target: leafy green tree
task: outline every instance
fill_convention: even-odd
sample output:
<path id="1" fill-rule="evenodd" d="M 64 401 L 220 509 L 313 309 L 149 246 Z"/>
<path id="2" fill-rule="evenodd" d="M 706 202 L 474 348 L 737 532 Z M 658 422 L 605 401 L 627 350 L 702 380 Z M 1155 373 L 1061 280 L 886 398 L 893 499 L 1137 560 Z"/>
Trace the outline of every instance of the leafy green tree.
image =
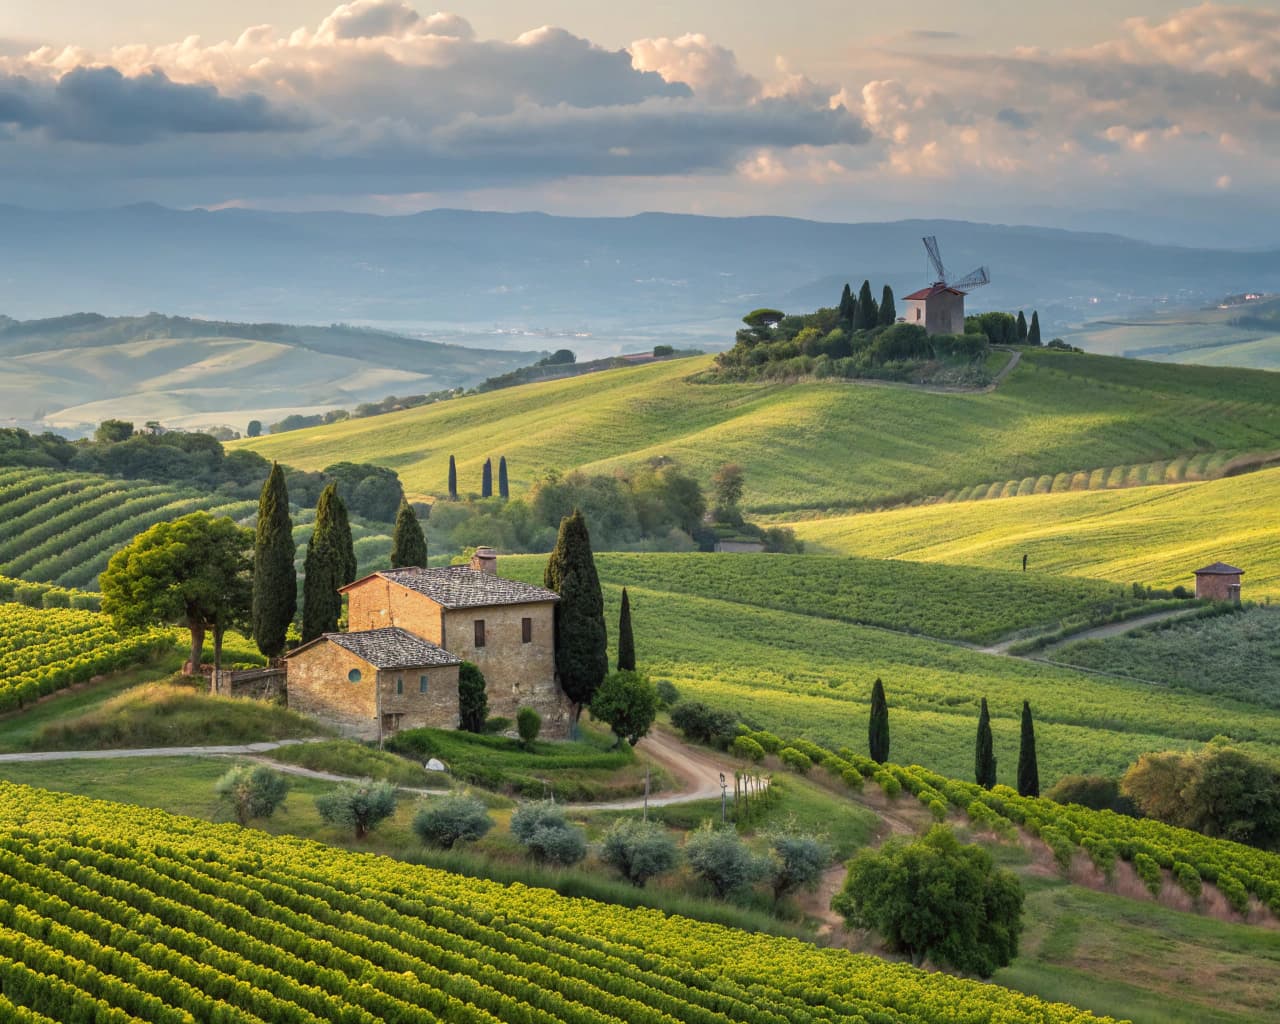
<path id="1" fill-rule="evenodd" d="M 459 695 L 460 729 L 477 734 L 483 733 L 488 711 L 488 706 L 485 679 L 480 669 L 473 663 L 464 661 L 459 668 Z"/>
<path id="2" fill-rule="evenodd" d="M 831 851 L 819 837 L 811 834 L 787 831 L 774 834 L 770 840 L 771 855 L 770 878 L 775 902 L 783 897 L 801 889 L 814 889 L 831 859 Z"/>
<path id="3" fill-rule="evenodd" d="M 1041 336 L 1041 330 L 1038 315 L 1038 311 L 1033 311 L 1032 318 L 1028 329 L 1027 338 L 1027 344 L 1038 347 L 1042 345 Z"/>
<path id="4" fill-rule="evenodd" d="M 293 539 L 287 491 L 284 474 L 278 463 L 274 463 L 261 492 L 256 529 L 253 571 L 252 632 L 260 651 L 269 658 L 278 657 L 284 650 L 287 631 L 296 611 L 297 585 L 294 562 L 296 550 Z"/>
<path id="5" fill-rule="evenodd" d="M 481 498 L 488 498 L 492 497 L 493 491 L 493 476 L 491 460 L 486 458 L 482 468 Z"/>
<path id="6" fill-rule="evenodd" d="M 415 567 L 426 567 L 428 560 L 427 541 L 419 520 L 412 506 L 407 501 L 403 501 L 397 514 L 392 540 L 391 561 L 392 568 Z"/>
<path id="7" fill-rule="evenodd" d="M 1017 315 L 1016 324 L 1016 336 L 1018 344 L 1026 344 L 1028 339 L 1028 325 L 1023 311 L 1020 310 Z"/>
<path id="8" fill-rule="evenodd" d="M 728 523 L 739 523 L 743 520 L 739 507 L 745 489 L 745 475 L 741 466 L 735 463 L 724 463 L 716 470 L 712 478 L 714 505 L 713 514 L 717 522 Z"/>
<path id="9" fill-rule="evenodd" d="M 784 319 L 785 314 L 779 310 L 767 308 L 763 308 L 752 311 L 743 317 L 743 322 L 753 329 L 771 329 Z"/>
<path id="10" fill-rule="evenodd" d="M 1131 799 L 1121 793 L 1118 779 L 1102 776 L 1068 775 L 1060 778 L 1049 791 L 1044 794 L 1046 798 L 1062 804 L 1077 804 L 1095 810 L 1110 810 L 1130 816 L 1138 816 L 1139 812 Z"/>
<path id="11" fill-rule="evenodd" d="M 226 629 L 244 625 L 249 621 L 252 598 L 251 555 L 253 534 L 226 517 L 216 519 L 203 510 L 150 527 L 113 555 L 101 576 L 102 608 L 119 630 L 128 630 L 161 624 L 184 625 L 190 632 L 190 665 L 193 673 L 198 671 L 206 631 L 214 632 L 216 659 L 220 654 L 221 638 Z"/>
<path id="12" fill-rule="evenodd" d="M 396 789 L 391 783 L 384 781 L 369 781 L 359 784 L 343 784 L 332 790 L 316 797 L 315 802 L 318 813 L 325 822 L 351 829 L 357 839 L 364 838 L 383 821 L 394 813 L 396 804 Z"/>
<path id="13" fill-rule="evenodd" d="M 888 760 L 890 747 L 889 724 L 887 703 L 882 680 L 877 678 L 873 684 L 869 726 L 869 753 L 871 758 L 878 763 L 883 764 Z"/>
<path id="14" fill-rule="evenodd" d="M 307 548 L 304 567 L 304 598 L 301 636 L 304 643 L 325 633 L 337 631 L 343 602 L 339 589 L 354 581 L 356 574 L 356 562 L 349 520 L 335 483 L 329 483 L 322 492 L 318 503 L 312 536 Z"/>
<path id="15" fill-rule="evenodd" d="M 262 432 L 262 424 L 260 420 L 255 419 L 248 422 L 246 430 L 246 436 L 250 438 L 255 438 L 261 436 Z"/>
<path id="16" fill-rule="evenodd" d="M 541 717 L 533 707 L 522 707 L 518 710 L 516 718 L 517 731 L 523 746 L 530 751 L 540 732 L 541 726 Z"/>
<path id="17" fill-rule="evenodd" d="M 109 419 L 101 422 L 95 431 L 94 438 L 95 442 L 102 444 L 112 444 L 127 441 L 134 434 L 134 423 L 118 419 Z"/>
<path id="18" fill-rule="evenodd" d="M 448 495 L 450 500 L 458 501 L 457 478 L 457 473 L 455 457 L 451 454 L 449 458 L 448 481 Z"/>
<path id="19" fill-rule="evenodd" d="M 522 804 L 511 817 L 510 832 L 530 853 L 538 862 L 569 866 L 583 859 L 586 854 L 585 836 L 582 830 L 570 825 L 562 808 L 550 801 Z"/>
<path id="20" fill-rule="evenodd" d="M 694 874 L 710 884 L 718 898 L 725 899 L 752 885 L 768 873 L 770 865 L 768 860 L 753 853 L 734 828 L 715 828 L 707 821 L 702 827 L 689 835 L 685 845 L 685 856 Z"/>
<path id="21" fill-rule="evenodd" d="M 996 758 L 993 751 L 993 740 L 987 701 L 982 697 L 975 752 L 975 771 L 976 783 L 990 790 L 996 783 Z"/>
<path id="22" fill-rule="evenodd" d="M 858 295 L 856 316 L 854 324 L 855 330 L 867 331 L 877 326 L 879 318 L 879 313 L 877 305 L 871 291 L 869 280 L 864 280 Z"/>
<path id="23" fill-rule="evenodd" d="M 622 591 L 619 624 L 619 632 L 617 662 L 617 670 L 622 671 L 634 671 L 636 667 L 636 660 L 628 589 L 624 587 Z"/>
<path id="24" fill-rule="evenodd" d="M 504 501 L 509 500 L 510 494 L 509 487 L 507 463 L 504 455 L 500 457 L 498 472 L 498 485 L 499 497 Z"/>
<path id="25" fill-rule="evenodd" d="M 852 325 L 856 311 L 856 302 L 852 294 L 850 284 L 845 282 L 838 306 L 838 322 L 847 325 Z"/>
<path id="26" fill-rule="evenodd" d="M 1034 728 L 1029 702 L 1024 700 L 1021 722 L 1021 734 L 1018 767 L 1017 787 L 1020 796 L 1039 797 L 1040 790 Z"/>
<path id="27" fill-rule="evenodd" d="M 678 860 L 678 850 L 674 839 L 664 827 L 657 823 L 624 818 L 615 821 L 603 837 L 600 854 L 601 861 L 619 871 L 621 875 L 637 887 L 643 887 L 649 879 L 673 870 Z"/>
<path id="28" fill-rule="evenodd" d="M 590 703 L 592 718 L 608 723 L 615 735 L 615 747 L 620 746 L 624 739 L 633 746 L 648 733 L 656 716 L 658 700 L 656 691 L 648 678 L 634 671 L 619 670 L 606 676 Z"/>
<path id="29" fill-rule="evenodd" d="M 990 854 L 978 845 L 961 845 L 949 827 L 938 824 L 923 837 L 908 842 L 902 838 L 891 839 L 878 850 L 862 849 L 850 864 L 844 888 L 833 899 L 832 906 L 851 927 L 873 928 L 891 949 L 907 954 L 918 967 L 927 960 L 986 978 L 1015 959 L 1022 927 L 1023 889 L 1014 873 L 995 867 Z"/>
<path id="30" fill-rule="evenodd" d="M 671 722 L 690 741 L 725 747 L 734 736 L 735 720 L 731 713 L 713 708 L 700 701 L 680 701 L 671 708 Z"/>
<path id="31" fill-rule="evenodd" d="M 896 323 L 897 318 L 894 294 L 892 289 L 887 283 L 883 288 L 881 301 L 878 310 L 878 325 L 883 326 L 890 326 Z"/>
<path id="32" fill-rule="evenodd" d="M 218 795 L 231 804 L 239 824 L 243 826 L 251 820 L 271 817 L 277 808 L 283 804 L 290 786 L 284 775 L 263 765 L 240 764 L 233 767 L 219 779 L 214 788 Z"/>
<path id="33" fill-rule="evenodd" d="M 589 705 L 608 672 L 607 630 L 605 622 L 602 593 L 592 551 L 587 525 L 580 511 L 575 509 L 573 514 L 561 520 L 557 541 L 544 572 L 544 586 L 560 596 L 555 608 L 555 661 L 562 689 L 574 707 L 574 720 L 576 724 L 583 706 Z"/>
<path id="34" fill-rule="evenodd" d="M 418 811 L 413 820 L 413 829 L 424 844 L 441 849 L 452 849 L 458 842 L 478 840 L 488 833 L 494 824 L 484 804 L 477 798 L 459 794 L 433 798 Z"/>

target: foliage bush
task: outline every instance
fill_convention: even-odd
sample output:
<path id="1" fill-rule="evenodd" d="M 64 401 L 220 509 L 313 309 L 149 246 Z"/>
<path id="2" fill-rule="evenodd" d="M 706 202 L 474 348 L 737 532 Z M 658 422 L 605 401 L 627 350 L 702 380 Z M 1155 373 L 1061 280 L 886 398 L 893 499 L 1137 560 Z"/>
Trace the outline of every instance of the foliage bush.
<path id="1" fill-rule="evenodd" d="M 324 822 L 352 829 L 356 838 L 363 838 L 394 813 L 396 805 L 396 788 L 385 780 L 358 784 L 344 784 L 315 798 L 316 809 Z"/>
<path id="2" fill-rule="evenodd" d="M 521 742 L 527 749 L 531 749 L 540 732 L 541 726 L 541 717 L 536 710 L 530 707 L 522 707 L 517 711 L 516 723 Z"/>
<path id="3" fill-rule="evenodd" d="M 733 828 L 714 828 L 709 822 L 688 836 L 684 849 L 686 860 L 695 875 L 709 884 L 718 898 L 726 899 L 759 881 L 769 871 L 769 861 L 754 854 Z"/>
<path id="4" fill-rule="evenodd" d="M 671 723 L 691 741 L 724 747 L 732 740 L 735 730 L 735 721 L 733 716 L 727 712 L 712 709 L 700 701 L 682 701 L 671 709 Z"/>
<path id="5" fill-rule="evenodd" d="M 680 692 L 670 680 L 660 679 L 654 682 L 655 691 L 660 709 L 669 710 L 679 702 L 681 698 Z"/>
<path id="6" fill-rule="evenodd" d="M 831 849 L 817 836 L 806 833 L 789 831 L 777 833 L 770 837 L 771 862 L 770 867 L 770 881 L 775 901 L 800 889 L 815 889 L 831 858 Z"/>
<path id="7" fill-rule="evenodd" d="M 452 849 L 458 842 L 478 840 L 488 833 L 494 824 L 483 802 L 473 797 L 457 794 L 433 799 L 422 806 L 413 819 L 413 830 L 425 844 L 441 849 Z"/>
<path id="8" fill-rule="evenodd" d="M 583 859 L 586 854 L 585 836 L 582 830 L 568 823 L 564 810 L 550 801 L 522 804 L 512 816 L 510 828 L 512 834 L 539 863 L 569 866 Z"/>
<path id="9" fill-rule="evenodd" d="M 479 667 L 470 662 L 464 661 L 459 668 L 459 707 L 461 728 L 469 732 L 478 733 L 485 731 L 488 708 L 485 679 Z"/>
<path id="10" fill-rule="evenodd" d="M 625 741 L 633 746 L 649 732 L 657 713 L 658 701 L 656 691 L 647 677 L 635 671 L 620 670 L 607 674 L 592 698 L 590 705 L 592 718 L 609 724 L 619 744 Z"/>
<path id="11" fill-rule="evenodd" d="M 730 753 L 739 758 L 755 762 L 762 761 L 765 755 L 765 749 L 754 739 L 748 735 L 741 735 L 736 737 L 730 746 Z"/>
<path id="12" fill-rule="evenodd" d="M 650 878 L 669 872 L 677 865 L 679 855 L 675 840 L 667 830 L 655 822 L 645 822 L 634 819 L 619 819 L 606 832 L 602 840 L 600 860 L 617 870 L 626 879 L 638 887 L 643 887 Z"/>
<path id="13" fill-rule="evenodd" d="M 263 765 L 240 764 L 233 767 L 218 780 L 214 788 L 219 796 L 231 804 L 239 824 L 246 825 L 250 820 L 270 818 L 284 802 L 290 786 L 285 776 Z"/>
<path id="14" fill-rule="evenodd" d="M 807 755 L 792 747 L 783 747 L 779 752 L 778 756 L 782 763 L 791 768 L 800 774 L 807 774 L 813 763 Z"/>

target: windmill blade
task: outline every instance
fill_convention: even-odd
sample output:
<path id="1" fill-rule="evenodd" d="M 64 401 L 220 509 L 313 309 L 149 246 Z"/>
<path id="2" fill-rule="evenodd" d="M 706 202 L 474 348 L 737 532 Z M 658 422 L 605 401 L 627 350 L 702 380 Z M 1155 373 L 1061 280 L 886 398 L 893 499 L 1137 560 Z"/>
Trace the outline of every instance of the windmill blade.
<path id="1" fill-rule="evenodd" d="M 922 239 L 928 254 L 928 258 L 934 269 L 937 275 L 937 280 L 946 283 L 946 272 L 941 258 L 938 244 L 935 236 L 929 236 Z"/>
<path id="2" fill-rule="evenodd" d="M 990 283 L 989 270 L 985 265 L 974 270 L 958 281 L 951 283 L 951 287 L 964 291 L 972 290 Z"/>

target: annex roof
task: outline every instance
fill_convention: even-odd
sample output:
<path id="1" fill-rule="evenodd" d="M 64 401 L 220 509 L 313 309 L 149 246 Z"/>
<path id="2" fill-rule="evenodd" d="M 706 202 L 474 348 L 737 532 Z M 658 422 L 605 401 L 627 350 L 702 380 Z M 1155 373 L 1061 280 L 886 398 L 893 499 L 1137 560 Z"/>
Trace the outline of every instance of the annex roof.
<path id="1" fill-rule="evenodd" d="M 939 294 L 946 293 L 958 296 L 964 296 L 966 293 L 941 283 L 936 283 L 928 287 L 915 292 L 904 297 L 905 300 L 925 300 Z"/>
<path id="2" fill-rule="evenodd" d="M 382 571 L 371 575 L 384 578 L 423 595 L 445 608 L 451 609 L 559 601 L 559 595 L 546 589 L 463 566 L 452 566 L 426 569 L 412 567 Z M 346 591 L 364 581 L 360 580 L 341 589 Z"/>
<path id="3" fill-rule="evenodd" d="M 1194 571 L 1194 575 L 1244 575 L 1244 570 L 1219 561 Z"/>
<path id="4" fill-rule="evenodd" d="M 351 652 L 377 669 L 391 669 L 461 664 L 461 660 L 441 647 L 397 627 L 387 627 L 378 629 L 345 633 L 326 633 L 286 654 L 287 659 L 321 642 L 331 642 Z"/>

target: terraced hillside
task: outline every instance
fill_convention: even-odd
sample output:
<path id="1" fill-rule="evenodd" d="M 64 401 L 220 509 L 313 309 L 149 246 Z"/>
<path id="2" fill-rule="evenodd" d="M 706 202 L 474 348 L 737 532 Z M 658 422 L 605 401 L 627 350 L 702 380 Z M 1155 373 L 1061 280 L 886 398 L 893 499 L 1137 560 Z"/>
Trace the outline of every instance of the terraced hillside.
<path id="1" fill-rule="evenodd" d="M 1192 570 L 1219 560 L 1243 567 L 1246 598 L 1280 597 L 1280 536 L 1275 513 L 1280 506 L 1280 468 L 1215 481 L 1086 493 L 1062 493 L 972 502 L 939 504 L 795 523 L 795 530 L 812 550 L 1015 569 L 1025 553 L 1032 572 L 1062 573 L 1163 586 L 1192 585 Z"/>
<path id="2" fill-rule="evenodd" d="M 0 787 L 0 1016 L 30 1023 L 81 1020 L 360 1022 L 564 1022 L 856 1021 L 913 1024 L 953 1021 L 1073 1024 L 1098 1018 L 1064 1004 L 1051 1004 L 1001 988 L 788 939 L 762 936 L 644 910 L 629 910 L 515 885 L 510 887 L 252 831 L 6 784 Z"/>

